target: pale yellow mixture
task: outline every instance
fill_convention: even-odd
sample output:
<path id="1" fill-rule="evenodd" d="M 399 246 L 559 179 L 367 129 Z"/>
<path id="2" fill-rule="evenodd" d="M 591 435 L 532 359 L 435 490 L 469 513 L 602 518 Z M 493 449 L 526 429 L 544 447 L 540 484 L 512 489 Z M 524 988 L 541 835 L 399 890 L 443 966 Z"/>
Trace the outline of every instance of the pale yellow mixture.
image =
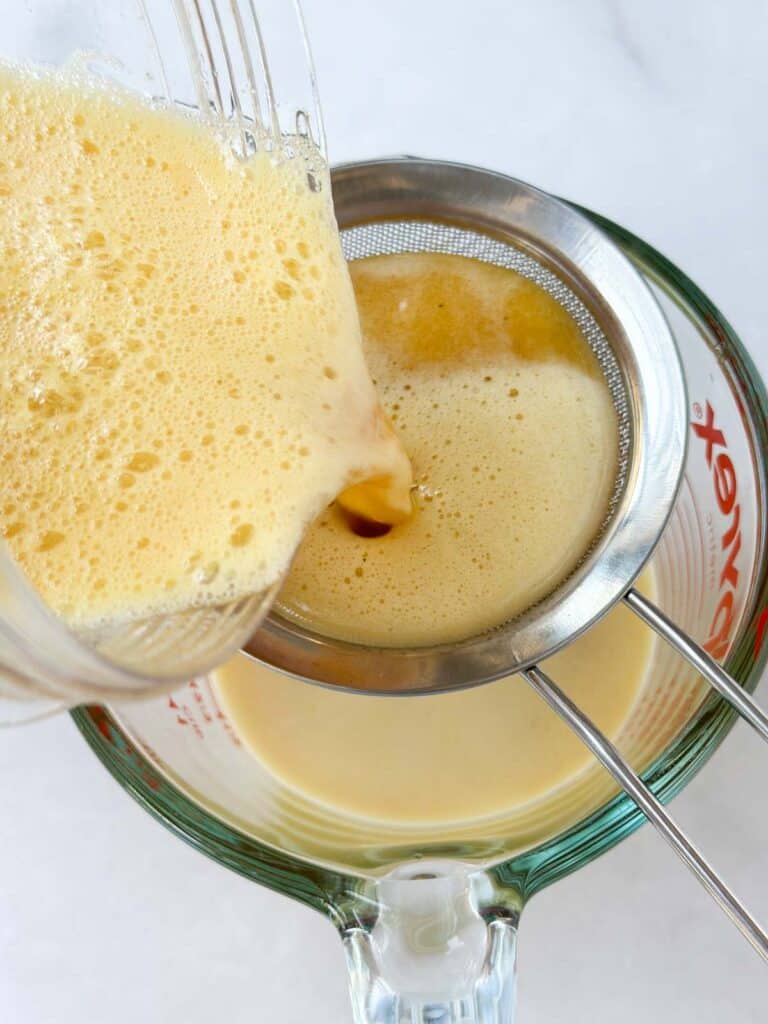
<path id="1" fill-rule="evenodd" d="M 420 644 L 462 637 L 490 628 L 548 591 L 583 554 L 605 514 L 616 466 L 617 427 L 610 397 L 591 352 L 567 314 L 541 289 L 511 272 L 450 256 L 397 256 L 352 264 L 368 360 L 386 405 L 411 454 L 419 486 L 414 517 L 382 537 L 356 537 L 336 509 L 328 510 L 308 535 L 281 596 L 281 610 L 301 618 L 317 630 L 354 640 Z M 547 796 L 582 773 L 593 762 L 583 746 L 518 676 L 455 694 L 401 698 L 368 697 L 307 686 L 240 657 L 218 672 L 217 688 L 223 707 L 250 751 L 281 781 L 308 798 L 358 817 L 406 825 L 431 825 L 504 814 Z M 650 632 L 628 611 L 619 607 L 595 628 L 546 664 L 549 672 L 610 737 L 619 733 L 642 687 L 653 644 Z M 567 803 L 573 815 L 579 793 Z M 653 593 L 651 576 L 641 585 Z"/>
<path id="2" fill-rule="evenodd" d="M 217 672 L 216 685 L 221 704 L 249 750 L 280 780 L 309 798 L 354 816 L 393 823 L 427 825 L 458 822 L 507 812 L 546 796 L 595 762 L 581 743 L 519 676 L 476 688 L 445 695 L 405 697 L 370 697 L 308 685 L 270 670 L 241 655 Z M 642 687 L 653 646 L 652 633 L 628 610 L 620 606 L 588 633 L 546 663 L 546 670 L 610 737 L 618 735 Z M 653 593 L 651 577 L 641 582 L 645 593 Z"/>
<path id="3" fill-rule="evenodd" d="M 408 461 L 380 410 L 362 355 L 357 314 L 330 204 L 328 180 L 319 194 L 309 187 L 303 159 L 277 163 L 264 154 L 242 162 L 210 125 L 70 77 L 0 66 L 0 534 L 44 598 L 76 627 L 109 623 L 260 592 L 284 572 L 306 526 L 346 485 L 373 476 L 383 485 L 368 495 L 374 515 L 395 521 L 410 512 Z M 365 510 L 365 495 L 351 498 Z"/>
<path id="4" fill-rule="evenodd" d="M 616 477 L 618 430 L 613 402 L 598 363 L 570 315 L 542 288 L 512 271 L 456 256 L 422 254 L 387 256 L 353 262 L 351 269 L 362 324 L 366 358 L 381 398 L 411 458 L 416 484 L 414 516 L 382 537 L 354 537 L 338 507 L 327 508 L 306 536 L 279 600 L 281 610 L 327 635 L 368 644 L 411 645 L 447 642 L 474 635 L 513 617 L 550 592 L 581 559 L 604 519 Z"/>

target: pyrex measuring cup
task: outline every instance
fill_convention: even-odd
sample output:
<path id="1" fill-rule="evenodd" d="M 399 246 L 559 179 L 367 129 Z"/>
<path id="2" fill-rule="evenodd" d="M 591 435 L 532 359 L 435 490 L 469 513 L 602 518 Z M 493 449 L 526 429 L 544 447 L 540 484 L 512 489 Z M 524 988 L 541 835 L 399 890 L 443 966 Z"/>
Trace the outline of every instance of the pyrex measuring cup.
<path id="1" fill-rule="evenodd" d="M 74 712 L 75 720 L 99 757 L 126 789 L 166 825 L 220 863 L 323 912 L 340 932 L 346 949 L 354 1016 L 358 1024 L 479 1020 L 499 1024 L 513 1020 L 515 951 L 520 912 L 535 893 L 630 834 L 644 818 L 595 765 L 575 784 L 567 784 L 541 800 L 496 817 L 437 827 L 377 825 L 313 804 L 271 777 L 240 744 L 207 679 L 198 678 L 168 697 L 116 709 L 85 708 Z M 690 441 L 683 488 L 654 558 L 659 605 L 712 652 L 745 687 L 754 688 L 764 664 L 762 641 L 768 621 L 768 567 L 766 563 L 766 397 L 761 381 L 734 333 L 706 297 L 676 268 L 637 238 L 600 218 L 595 218 L 636 264 L 662 304 L 680 348 L 690 395 Z M 692 669 L 664 645 L 657 644 L 645 689 L 616 744 L 660 796 L 668 799 L 682 787 L 715 750 L 733 722 L 732 712 L 703 685 Z M 734 481 L 726 497 L 715 470 L 718 466 Z"/>

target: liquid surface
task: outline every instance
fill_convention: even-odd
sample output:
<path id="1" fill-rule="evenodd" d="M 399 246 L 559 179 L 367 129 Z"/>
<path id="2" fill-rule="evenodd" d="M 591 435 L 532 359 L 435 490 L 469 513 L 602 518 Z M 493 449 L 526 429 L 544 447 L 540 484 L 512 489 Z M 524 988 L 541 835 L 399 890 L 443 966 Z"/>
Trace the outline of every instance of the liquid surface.
<path id="1" fill-rule="evenodd" d="M 279 780 L 308 798 L 352 816 L 405 825 L 427 826 L 509 813 L 543 798 L 595 764 L 583 746 L 519 676 L 453 694 L 399 698 L 369 697 L 323 689 L 284 677 L 240 655 L 216 674 L 216 687 L 221 704 L 247 748 Z M 653 647 L 652 633 L 628 610 L 619 606 L 594 628 L 545 664 L 548 672 L 609 736 L 617 737 L 641 689 Z M 567 821 L 549 821 L 546 832 L 553 834 L 582 815 L 578 786 L 567 804 Z M 652 592 L 652 581 L 646 577 L 642 585 L 646 593 Z"/>
<path id="2" fill-rule="evenodd" d="M 350 264 L 361 319 L 365 354 L 383 402 L 411 458 L 417 484 L 414 516 L 381 537 L 355 537 L 339 508 L 327 508 L 308 532 L 279 598 L 279 609 L 320 633 L 360 643 L 386 645 L 426 645 L 463 639 L 499 625 L 547 595 L 577 565 L 603 522 L 614 485 L 618 453 L 618 428 L 612 399 L 596 359 L 572 318 L 547 292 L 515 272 L 458 256 L 422 254 L 375 257 Z"/>
<path id="3" fill-rule="evenodd" d="M 307 523 L 348 484 L 376 476 L 380 486 L 368 496 L 378 517 L 397 519 L 410 511 L 408 461 L 381 412 L 361 352 L 357 313 L 330 206 L 327 179 L 320 194 L 310 189 L 301 158 L 277 164 L 263 154 L 241 162 L 209 125 L 82 82 L 0 67 L 0 531 L 12 553 L 50 605 L 77 626 L 103 624 L 261 592 L 283 573 Z M 357 494 L 352 504 L 365 510 L 366 494 Z"/>

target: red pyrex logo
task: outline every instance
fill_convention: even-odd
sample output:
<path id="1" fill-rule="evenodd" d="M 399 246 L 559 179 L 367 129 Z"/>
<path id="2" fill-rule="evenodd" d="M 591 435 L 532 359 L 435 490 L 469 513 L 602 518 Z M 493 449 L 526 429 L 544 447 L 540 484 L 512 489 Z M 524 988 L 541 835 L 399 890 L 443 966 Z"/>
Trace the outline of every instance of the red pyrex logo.
<path id="1" fill-rule="evenodd" d="M 712 471 L 716 501 L 720 511 L 727 521 L 721 537 L 721 547 L 725 555 L 725 561 L 719 579 L 720 598 L 709 629 L 709 636 L 703 647 L 716 659 L 721 659 L 726 654 L 734 618 L 734 601 L 740 573 L 737 562 L 742 540 L 740 521 L 741 509 L 737 501 L 738 485 L 736 470 L 727 451 L 727 444 L 723 432 L 715 426 L 715 412 L 708 401 L 705 408 L 705 419 L 703 423 L 692 422 L 691 426 L 696 436 L 706 442 L 705 455 L 707 464 Z"/>

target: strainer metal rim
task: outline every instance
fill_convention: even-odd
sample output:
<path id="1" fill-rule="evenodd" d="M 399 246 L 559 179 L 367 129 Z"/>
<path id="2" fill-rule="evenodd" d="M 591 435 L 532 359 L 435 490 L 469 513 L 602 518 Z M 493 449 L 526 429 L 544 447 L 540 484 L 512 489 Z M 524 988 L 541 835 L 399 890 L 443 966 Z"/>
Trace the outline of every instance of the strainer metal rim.
<path id="1" fill-rule="evenodd" d="M 672 333 L 652 293 L 632 264 L 596 226 L 574 208 L 528 184 L 499 173 L 467 165 L 405 156 L 343 165 L 333 169 L 333 190 L 340 230 L 378 220 L 432 220 L 467 227 L 511 242 L 556 272 L 584 299 L 608 334 L 623 373 L 633 440 L 625 486 L 611 521 L 590 555 L 562 586 L 524 615 L 494 630 L 459 643 L 419 648 L 369 647 L 323 638 L 273 613 L 244 648 L 248 654 L 285 673 L 321 684 L 378 694 L 434 693 L 482 684 L 530 666 L 554 653 L 605 614 L 626 592 L 651 556 L 672 509 L 682 475 L 687 443 L 687 401 L 683 370 Z"/>

